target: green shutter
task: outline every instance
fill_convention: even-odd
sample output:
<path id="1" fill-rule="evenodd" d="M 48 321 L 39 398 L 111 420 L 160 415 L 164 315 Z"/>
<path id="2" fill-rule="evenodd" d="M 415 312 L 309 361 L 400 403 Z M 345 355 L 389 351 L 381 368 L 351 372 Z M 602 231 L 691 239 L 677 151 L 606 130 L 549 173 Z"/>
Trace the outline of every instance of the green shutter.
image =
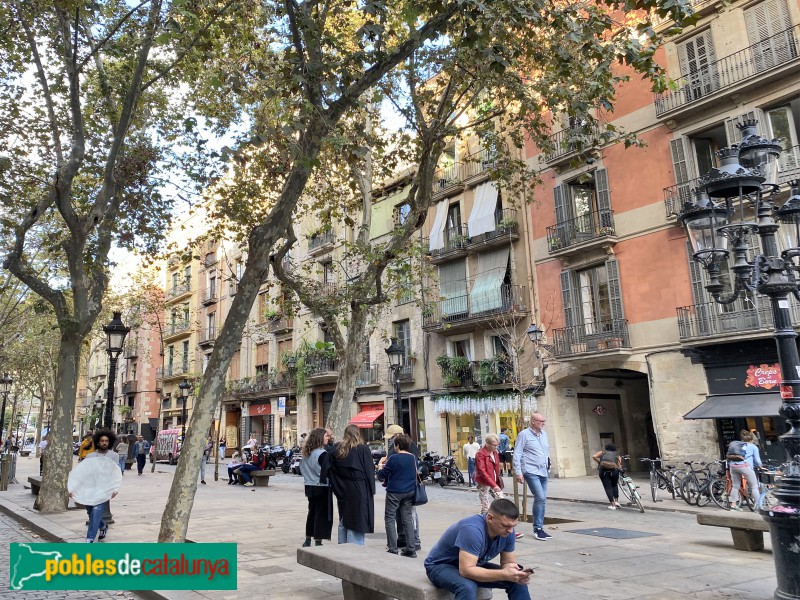
<path id="1" fill-rule="evenodd" d="M 614 322 L 624 319 L 624 314 L 622 301 L 621 290 L 619 275 L 618 263 L 616 259 L 608 259 L 605 264 L 608 281 L 609 291 L 609 298 L 611 313 L 611 317 Z"/>
<path id="2" fill-rule="evenodd" d="M 712 320 L 714 314 L 709 304 L 709 297 L 705 289 L 705 281 L 701 264 L 693 260 L 692 248 L 690 243 L 686 241 L 686 251 L 688 257 L 692 292 L 695 305 L 695 310 L 696 328 L 697 334 L 709 334 L 712 330 Z M 680 332 L 684 335 L 689 336 L 692 334 L 690 326 L 686 331 Z"/>
<path id="3" fill-rule="evenodd" d="M 598 169 L 595 173 L 595 184 L 597 197 L 598 215 L 599 227 L 613 227 L 613 220 L 611 214 L 610 195 L 607 171 L 606 169 Z"/>
<path id="4" fill-rule="evenodd" d="M 561 272 L 560 277 L 561 277 L 562 299 L 566 328 L 571 328 L 576 324 L 574 304 L 572 296 L 572 270 L 566 270 Z"/>

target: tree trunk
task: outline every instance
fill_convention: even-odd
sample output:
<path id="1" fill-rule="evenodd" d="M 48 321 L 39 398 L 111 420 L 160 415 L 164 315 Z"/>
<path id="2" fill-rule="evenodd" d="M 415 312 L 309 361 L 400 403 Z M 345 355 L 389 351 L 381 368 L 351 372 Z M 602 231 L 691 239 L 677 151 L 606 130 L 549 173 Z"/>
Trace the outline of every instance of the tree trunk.
<path id="1" fill-rule="evenodd" d="M 67 480 L 72 466 L 73 457 L 72 446 L 72 425 L 80 361 L 80 350 L 84 338 L 75 331 L 69 330 L 62 333 L 59 350 L 57 382 L 54 399 L 50 430 L 44 456 L 42 486 L 33 507 L 44 513 L 64 512 L 67 508 L 68 502 Z"/>
<path id="2" fill-rule="evenodd" d="M 358 376 L 364 363 L 364 349 L 374 327 L 369 327 L 368 323 L 372 322 L 370 309 L 359 307 L 351 309 L 345 345 L 343 351 L 337 355 L 339 370 L 336 388 L 329 411 L 326 426 L 332 429 L 336 437 L 341 438 L 342 434 L 350 419 L 350 404 L 353 400 Z"/>

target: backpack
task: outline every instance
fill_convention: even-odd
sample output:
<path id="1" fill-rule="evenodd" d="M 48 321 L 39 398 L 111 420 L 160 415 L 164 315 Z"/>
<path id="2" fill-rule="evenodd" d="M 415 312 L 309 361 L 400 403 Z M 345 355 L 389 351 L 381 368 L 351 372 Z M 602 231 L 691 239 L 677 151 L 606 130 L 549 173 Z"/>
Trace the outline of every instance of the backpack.
<path id="1" fill-rule="evenodd" d="M 734 441 L 729 444 L 727 451 L 726 460 L 734 462 L 740 462 L 745 460 L 745 451 L 746 443 L 741 441 Z"/>

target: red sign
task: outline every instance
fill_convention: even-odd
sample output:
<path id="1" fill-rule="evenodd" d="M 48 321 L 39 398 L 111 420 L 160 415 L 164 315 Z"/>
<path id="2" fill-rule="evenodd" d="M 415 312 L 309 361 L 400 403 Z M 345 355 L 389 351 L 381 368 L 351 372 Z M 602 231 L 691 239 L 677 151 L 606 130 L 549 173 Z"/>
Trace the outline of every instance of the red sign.
<path id="1" fill-rule="evenodd" d="M 759 387 L 765 389 L 771 389 L 780 385 L 782 378 L 779 363 L 772 364 L 774 365 L 763 364 L 756 366 L 751 364 L 747 371 L 747 377 L 745 383 L 745 387 Z"/>
<path id="2" fill-rule="evenodd" d="M 271 414 L 271 403 L 266 403 L 264 404 L 250 405 L 249 410 L 249 416 L 262 416 L 266 415 Z"/>

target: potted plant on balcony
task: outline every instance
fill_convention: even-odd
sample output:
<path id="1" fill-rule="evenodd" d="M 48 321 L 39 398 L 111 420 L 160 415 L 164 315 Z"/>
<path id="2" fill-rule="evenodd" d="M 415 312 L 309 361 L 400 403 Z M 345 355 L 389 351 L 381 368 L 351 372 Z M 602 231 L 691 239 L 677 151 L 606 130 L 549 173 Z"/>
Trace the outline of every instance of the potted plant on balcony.
<path id="1" fill-rule="evenodd" d="M 503 382 L 503 376 L 501 373 L 501 363 L 505 363 L 505 357 L 501 356 L 495 356 L 490 358 L 484 359 L 478 362 L 476 375 L 477 383 L 482 386 L 495 385 L 499 384 Z"/>
<path id="2" fill-rule="evenodd" d="M 560 239 L 556 238 L 551 238 L 548 243 L 549 243 L 549 249 L 551 252 L 556 251 L 562 248 L 563 246 Z"/>
<path id="3" fill-rule="evenodd" d="M 517 220 L 511 217 L 506 217 L 501 220 L 498 224 L 498 230 L 502 233 L 507 233 L 513 229 L 517 228 L 518 224 Z"/>
<path id="4" fill-rule="evenodd" d="M 614 235 L 614 228 L 610 226 L 604 226 L 599 229 L 599 235 L 602 236 L 609 236 Z"/>

